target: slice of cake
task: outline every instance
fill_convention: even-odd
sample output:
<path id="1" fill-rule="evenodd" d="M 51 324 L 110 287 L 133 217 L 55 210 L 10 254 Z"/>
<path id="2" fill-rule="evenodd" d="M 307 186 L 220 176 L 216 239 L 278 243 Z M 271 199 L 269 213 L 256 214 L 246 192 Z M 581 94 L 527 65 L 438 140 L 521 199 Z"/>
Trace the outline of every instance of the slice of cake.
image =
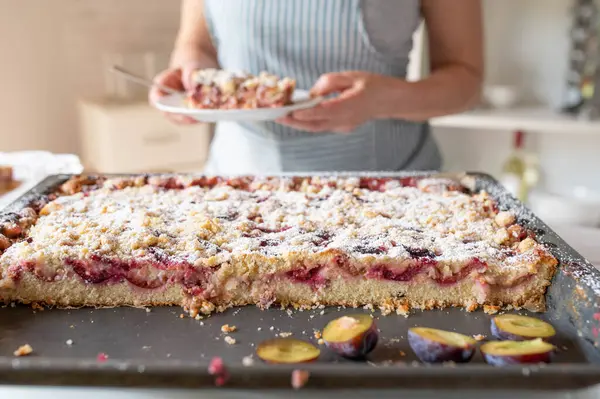
<path id="1" fill-rule="evenodd" d="M 291 104 L 296 81 L 287 77 L 282 79 L 274 75 L 264 72 L 256 76 L 243 73 L 236 73 L 224 70 L 210 69 L 203 69 L 195 72 L 192 77 L 194 84 L 194 88 L 188 94 L 186 101 L 189 107 L 201 109 L 248 109 L 282 107 Z"/>
<path id="2" fill-rule="evenodd" d="M 64 184 L 59 192 L 1 220 L 0 252 L 0 299 L 4 302 L 42 303 L 63 306 L 124 306 L 182 305 L 193 314 L 251 304 L 267 307 L 274 303 L 299 307 L 323 305 L 371 306 L 404 314 L 408 309 L 459 306 L 472 310 L 482 306 L 525 308 L 538 311 L 544 309 L 544 296 L 558 262 L 508 211 L 499 212 L 495 201 L 484 192 L 472 194 L 455 181 L 446 179 L 301 177 L 297 178 L 140 177 L 114 180 L 75 178 Z"/>

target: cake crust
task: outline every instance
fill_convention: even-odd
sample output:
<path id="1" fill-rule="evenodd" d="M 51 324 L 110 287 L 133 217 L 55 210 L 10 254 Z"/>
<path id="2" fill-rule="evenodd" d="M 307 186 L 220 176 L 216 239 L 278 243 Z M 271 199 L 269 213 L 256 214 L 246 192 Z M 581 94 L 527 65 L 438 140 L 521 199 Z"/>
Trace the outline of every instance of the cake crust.
<path id="1" fill-rule="evenodd" d="M 484 192 L 470 193 L 454 180 L 430 178 L 248 177 L 229 179 L 214 177 L 142 177 L 122 179 L 77 177 L 67 181 L 55 195 L 0 220 L 0 301 L 47 304 L 64 307 L 97 306 L 138 306 L 181 305 L 194 315 L 252 303 L 265 308 L 275 304 L 305 308 L 323 305 L 365 306 L 403 314 L 412 308 L 427 309 L 460 305 L 471 311 L 481 306 L 524 308 L 535 311 L 544 311 L 544 295 L 556 269 L 557 260 L 508 211 L 499 211 L 494 200 Z"/>

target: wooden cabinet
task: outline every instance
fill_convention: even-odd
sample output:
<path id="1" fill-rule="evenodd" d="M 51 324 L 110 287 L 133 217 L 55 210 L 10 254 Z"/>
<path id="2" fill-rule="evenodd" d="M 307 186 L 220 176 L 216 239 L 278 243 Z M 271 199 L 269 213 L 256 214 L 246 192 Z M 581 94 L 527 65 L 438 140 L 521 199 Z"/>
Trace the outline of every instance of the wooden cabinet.
<path id="1" fill-rule="evenodd" d="M 145 102 L 132 103 L 80 101 L 79 108 L 81 129 L 82 161 L 87 170 L 108 173 L 165 172 L 201 172 L 207 157 L 212 133 L 212 126 L 207 124 L 188 126 L 178 126 L 169 122 L 160 113 Z"/>

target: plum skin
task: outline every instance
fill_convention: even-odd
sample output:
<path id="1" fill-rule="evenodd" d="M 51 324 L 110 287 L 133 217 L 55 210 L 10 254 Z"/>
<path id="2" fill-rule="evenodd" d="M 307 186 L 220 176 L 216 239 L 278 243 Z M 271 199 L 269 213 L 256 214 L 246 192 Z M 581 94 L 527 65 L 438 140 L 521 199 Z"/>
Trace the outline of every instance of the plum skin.
<path id="1" fill-rule="evenodd" d="M 511 333 L 500 328 L 497 323 L 496 319 L 495 317 L 491 319 L 491 332 L 493 336 L 501 340 L 516 341 L 523 341 L 536 339 L 538 337 L 532 337 Z M 545 341 L 549 341 L 553 336 L 549 336 L 541 338 Z"/>
<path id="2" fill-rule="evenodd" d="M 482 354 L 486 363 L 495 366 L 506 366 L 515 365 L 530 364 L 549 363 L 551 362 L 553 351 L 549 351 L 543 353 L 511 356 L 507 355 L 493 355 L 482 352 Z"/>
<path id="3" fill-rule="evenodd" d="M 452 361 L 458 363 L 465 363 L 470 361 L 474 354 L 476 349 L 475 345 L 467 345 L 463 347 L 445 344 L 428 339 L 409 329 L 408 334 L 408 340 L 410 346 L 421 361 L 427 363 L 440 363 Z"/>
<path id="4" fill-rule="evenodd" d="M 553 345 L 543 341 L 540 337 L 534 340 L 520 341 L 497 341 L 489 342 L 481 346 L 480 350 L 486 363 L 496 366 L 504 366 L 529 364 L 550 363 L 556 349 Z"/>
<path id="5" fill-rule="evenodd" d="M 351 359 L 359 359 L 363 358 L 375 348 L 378 342 L 379 335 L 374 321 L 369 328 L 363 333 L 358 335 L 347 341 L 339 342 L 332 342 L 324 339 L 325 345 L 330 349 L 343 357 Z"/>

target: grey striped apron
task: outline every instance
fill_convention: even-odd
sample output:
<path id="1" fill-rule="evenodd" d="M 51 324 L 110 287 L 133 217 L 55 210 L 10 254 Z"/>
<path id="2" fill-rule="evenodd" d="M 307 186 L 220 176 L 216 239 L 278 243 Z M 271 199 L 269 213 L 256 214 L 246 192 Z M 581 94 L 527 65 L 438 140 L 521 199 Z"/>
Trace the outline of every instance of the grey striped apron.
<path id="1" fill-rule="evenodd" d="M 205 0 L 206 16 L 212 39 L 218 51 L 220 65 L 225 69 L 244 70 L 255 73 L 265 70 L 274 73 L 295 78 L 300 89 L 310 89 L 322 74 L 347 70 L 359 70 L 405 78 L 412 44 L 412 36 L 420 21 L 420 1 L 414 0 Z M 303 132 L 271 122 L 261 123 L 218 123 L 206 169 L 207 173 L 233 174 L 246 173 L 259 174 L 295 171 L 425 170 L 439 168 L 441 162 L 439 152 L 426 124 L 397 120 L 375 120 L 362 125 L 350 134 L 323 133 L 319 134 Z"/>

